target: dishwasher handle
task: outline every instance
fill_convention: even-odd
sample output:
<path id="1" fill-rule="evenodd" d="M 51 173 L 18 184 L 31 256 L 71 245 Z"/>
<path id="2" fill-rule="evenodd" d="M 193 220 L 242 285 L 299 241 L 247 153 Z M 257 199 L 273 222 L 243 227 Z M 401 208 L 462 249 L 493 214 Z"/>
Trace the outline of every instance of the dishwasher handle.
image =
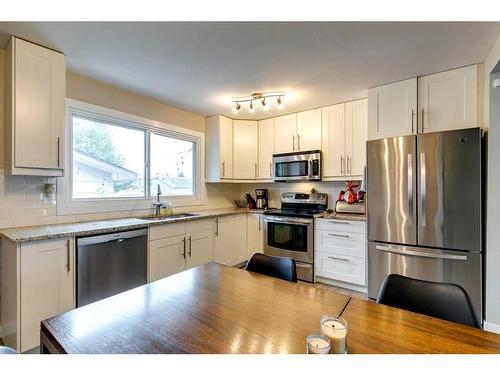
<path id="1" fill-rule="evenodd" d="M 81 237 L 77 238 L 77 246 L 86 245 L 90 245 L 102 243 L 113 242 L 121 242 L 127 239 L 129 239 L 143 236 L 147 236 L 147 229 L 145 228 L 143 229 L 133 230 L 121 232 L 109 233 L 88 237 Z"/>

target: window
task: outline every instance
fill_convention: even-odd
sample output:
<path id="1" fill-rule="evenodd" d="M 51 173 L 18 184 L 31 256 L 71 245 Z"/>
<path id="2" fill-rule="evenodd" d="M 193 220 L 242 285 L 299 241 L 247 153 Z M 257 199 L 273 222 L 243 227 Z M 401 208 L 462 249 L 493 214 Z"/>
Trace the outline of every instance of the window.
<path id="1" fill-rule="evenodd" d="M 74 115 L 72 119 L 72 133 L 73 137 L 72 158 L 72 195 L 74 199 L 85 198 L 138 197 L 145 197 L 145 187 L 144 183 L 145 173 L 144 166 L 145 150 L 145 131 L 113 125 L 84 118 Z"/>
<path id="2" fill-rule="evenodd" d="M 155 187 L 160 186 L 163 195 L 176 196 L 193 195 L 193 170 L 194 142 L 174 138 L 156 134 L 151 134 L 150 141 L 151 164 L 150 181 L 150 185 L 153 192 L 156 192 Z"/>
<path id="3" fill-rule="evenodd" d="M 178 206 L 201 205 L 200 185 L 202 170 L 201 147 L 204 135 L 201 133 L 68 99 L 67 104 L 67 145 L 65 155 L 65 177 L 58 179 L 58 202 L 57 209 L 59 214 L 117 211 L 151 208 L 159 186 L 161 190 L 161 196 Z"/>

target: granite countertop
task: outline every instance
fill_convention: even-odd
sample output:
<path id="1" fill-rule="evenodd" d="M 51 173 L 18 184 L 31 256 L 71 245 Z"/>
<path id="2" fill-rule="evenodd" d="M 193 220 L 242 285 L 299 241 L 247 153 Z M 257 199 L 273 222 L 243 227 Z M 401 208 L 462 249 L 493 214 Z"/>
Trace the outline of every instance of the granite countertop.
<path id="1" fill-rule="evenodd" d="M 152 225 L 157 225 L 219 217 L 249 212 L 260 213 L 264 210 L 259 210 L 239 209 L 241 208 L 231 208 L 190 212 L 194 216 L 180 217 L 166 217 L 160 220 L 146 217 L 142 218 L 128 218 L 108 220 L 85 222 L 62 224 L 9 228 L 0 230 L 0 235 L 14 243 L 19 243 L 33 241 L 76 236 L 83 236 L 143 228 L 146 228 Z"/>
<path id="2" fill-rule="evenodd" d="M 366 221 L 366 214 L 349 214 L 345 213 L 329 212 L 324 212 L 313 216 L 316 218 L 334 219 L 341 220 L 363 221 Z"/>

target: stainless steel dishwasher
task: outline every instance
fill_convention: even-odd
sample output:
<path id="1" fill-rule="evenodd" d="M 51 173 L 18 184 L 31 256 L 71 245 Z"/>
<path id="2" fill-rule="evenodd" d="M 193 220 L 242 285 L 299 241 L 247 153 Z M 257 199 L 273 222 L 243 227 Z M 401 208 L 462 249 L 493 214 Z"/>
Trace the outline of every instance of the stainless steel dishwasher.
<path id="1" fill-rule="evenodd" d="M 76 305 L 79 307 L 111 296 L 145 284 L 147 280 L 147 228 L 129 231 L 77 238 L 76 243 L 76 261 L 77 279 L 76 284 L 77 294 Z"/>

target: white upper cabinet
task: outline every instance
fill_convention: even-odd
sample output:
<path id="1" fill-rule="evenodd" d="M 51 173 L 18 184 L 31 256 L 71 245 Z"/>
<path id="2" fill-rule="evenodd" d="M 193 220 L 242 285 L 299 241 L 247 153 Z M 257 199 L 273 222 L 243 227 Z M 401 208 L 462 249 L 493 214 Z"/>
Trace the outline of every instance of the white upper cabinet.
<path id="1" fill-rule="evenodd" d="M 366 163 L 366 150 L 367 128 L 367 99 L 360 99 L 362 100 L 352 101 L 345 104 L 345 109 L 346 131 L 345 129 L 346 139 L 345 147 L 346 153 L 346 175 L 351 176 L 363 176 Z"/>
<path id="2" fill-rule="evenodd" d="M 278 154 L 283 153 L 294 152 L 296 147 L 296 140 L 297 118 L 297 114 L 291 114 L 289 115 L 279 116 L 274 119 L 274 153 Z"/>
<path id="3" fill-rule="evenodd" d="M 258 121 L 237 120 L 233 120 L 233 179 L 247 180 L 257 178 L 258 154 Z"/>
<path id="4" fill-rule="evenodd" d="M 297 134 L 295 151 L 304 151 L 317 150 L 321 149 L 321 115 L 322 117 L 321 109 L 308 110 L 310 111 L 299 112 L 297 115 Z"/>
<path id="5" fill-rule="evenodd" d="M 407 80 L 373 88 L 368 90 L 368 139 L 376 139 L 406 135 L 412 134 L 416 134 L 417 120 L 417 78 Z"/>
<path id="6" fill-rule="evenodd" d="M 221 115 L 217 115 L 206 118 L 205 125 L 205 144 L 206 156 L 205 160 L 206 166 L 206 182 L 222 182 L 233 179 L 233 120 Z"/>
<path id="7" fill-rule="evenodd" d="M 366 163 L 366 145 L 367 123 L 367 99 L 353 101 L 322 108 L 322 126 L 323 178 L 328 179 L 344 179 L 358 177 L 362 177 Z"/>
<path id="8" fill-rule="evenodd" d="M 267 179 L 272 180 L 272 158 L 274 151 L 274 118 L 259 121 L 258 130 L 258 175 L 258 179 L 262 180 Z"/>
<path id="9" fill-rule="evenodd" d="M 419 132 L 432 132 L 481 126 L 478 116 L 478 65 L 473 65 L 465 67 L 425 76 L 418 78 L 419 128 Z"/>
<path id="10" fill-rule="evenodd" d="M 323 133 L 322 140 L 322 158 L 323 164 L 322 168 L 323 172 L 323 177 L 332 177 L 341 176 L 344 174 L 345 142 L 345 103 L 334 105 L 322 108 L 322 120 L 323 124 L 322 129 Z"/>
<path id="11" fill-rule="evenodd" d="M 65 103 L 65 59 L 63 54 L 13 37 L 9 42 L 6 49 L 5 75 L 5 156 L 7 173 L 21 175 L 61 176 L 63 168 L 63 138 Z"/>

